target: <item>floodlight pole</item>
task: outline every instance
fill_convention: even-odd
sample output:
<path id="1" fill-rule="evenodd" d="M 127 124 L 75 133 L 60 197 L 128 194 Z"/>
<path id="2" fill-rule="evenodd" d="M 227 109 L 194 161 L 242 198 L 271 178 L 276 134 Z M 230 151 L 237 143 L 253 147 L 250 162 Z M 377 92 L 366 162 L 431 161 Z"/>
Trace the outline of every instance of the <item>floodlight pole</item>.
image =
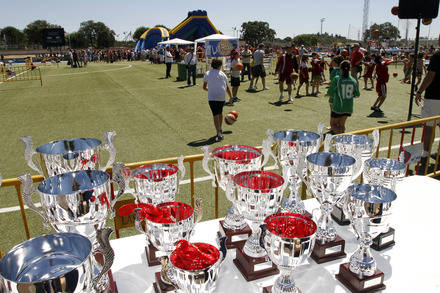
<path id="1" fill-rule="evenodd" d="M 321 36 L 323 32 L 323 23 L 325 20 L 325 18 L 321 18 L 320 21 L 321 23 L 320 32 Z"/>
<path id="2" fill-rule="evenodd" d="M 417 71 L 417 67 L 418 51 L 419 43 L 420 29 L 421 19 L 420 14 L 417 20 L 416 34 L 415 43 L 414 60 L 412 76 L 411 87 L 410 99 L 408 115 L 407 120 L 409 121 L 411 120 L 413 104 L 415 87 L 416 77 Z"/>

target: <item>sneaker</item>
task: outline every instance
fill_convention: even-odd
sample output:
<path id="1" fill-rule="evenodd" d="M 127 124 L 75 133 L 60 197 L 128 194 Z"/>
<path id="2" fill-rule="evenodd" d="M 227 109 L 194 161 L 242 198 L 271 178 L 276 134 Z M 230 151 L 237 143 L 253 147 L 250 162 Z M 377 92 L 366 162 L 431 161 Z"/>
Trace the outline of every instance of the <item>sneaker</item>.
<path id="1" fill-rule="evenodd" d="M 269 90 L 269 88 L 268 87 L 264 87 L 263 90 Z"/>
<path id="2" fill-rule="evenodd" d="M 255 90 L 257 90 L 257 86 L 256 85 L 252 88 Z"/>
<path id="3" fill-rule="evenodd" d="M 289 96 L 289 101 L 292 102 L 293 100 L 292 96 L 290 94 Z"/>
<path id="4" fill-rule="evenodd" d="M 218 133 L 217 136 L 218 141 L 222 141 L 224 138 L 222 134 L 223 133 Z"/>
<path id="5" fill-rule="evenodd" d="M 375 111 L 376 111 L 376 107 L 372 106 L 371 105 L 370 110 Z"/>
<path id="6" fill-rule="evenodd" d="M 237 102 L 240 100 L 236 97 L 233 97 L 232 101 L 233 99 L 233 102 Z"/>
<path id="7" fill-rule="evenodd" d="M 301 98 L 301 95 L 298 94 L 294 97 L 297 98 Z"/>
<path id="8" fill-rule="evenodd" d="M 369 89 L 365 86 L 362 88 L 365 90 Z"/>
<path id="9" fill-rule="evenodd" d="M 384 113 L 383 112 L 380 108 L 376 107 L 375 111 L 380 113 Z"/>
<path id="10" fill-rule="evenodd" d="M 255 89 L 251 86 L 249 86 L 248 91 L 253 91 Z"/>
<path id="11" fill-rule="evenodd" d="M 281 102 L 284 96 L 281 94 L 279 98 L 280 103 Z"/>

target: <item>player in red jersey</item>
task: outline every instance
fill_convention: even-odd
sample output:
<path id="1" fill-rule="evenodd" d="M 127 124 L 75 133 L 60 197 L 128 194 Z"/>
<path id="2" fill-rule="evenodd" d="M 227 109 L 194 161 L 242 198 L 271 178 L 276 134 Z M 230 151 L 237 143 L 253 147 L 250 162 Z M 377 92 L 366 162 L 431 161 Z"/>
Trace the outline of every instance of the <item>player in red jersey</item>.
<path id="1" fill-rule="evenodd" d="M 321 62 L 319 57 L 317 53 L 313 52 L 312 55 L 311 66 L 312 64 L 312 91 L 311 95 L 314 96 L 318 95 L 319 91 L 319 86 L 321 82 L 321 68 L 320 64 Z"/>
<path id="2" fill-rule="evenodd" d="M 305 82 L 306 86 L 306 96 L 310 95 L 309 94 L 309 75 L 307 61 L 308 63 L 308 56 L 306 55 L 302 55 L 301 59 L 299 79 L 299 85 L 297 89 L 297 91 L 296 98 L 297 98 L 301 97 L 299 93 L 301 87 Z"/>
<path id="3" fill-rule="evenodd" d="M 375 102 L 371 109 L 372 110 L 376 112 L 383 113 L 383 112 L 380 108 L 387 96 L 387 88 L 386 84 L 389 80 L 388 65 L 397 61 L 383 60 L 382 56 L 379 55 L 375 57 L 376 69 L 377 80 L 376 85 L 376 90 L 378 94 L 378 97 Z"/>
<path id="4" fill-rule="evenodd" d="M 368 80 L 369 78 L 372 85 L 371 84 L 371 89 L 375 88 L 374 87 L 373 72 L 375 68 L 374 55 L 372 57 L 368 56 L 365 57 L 365 73 L 363 77 L 364 79 L 364 89 L 368 89 L 367 84 L 368 86 Z"/>

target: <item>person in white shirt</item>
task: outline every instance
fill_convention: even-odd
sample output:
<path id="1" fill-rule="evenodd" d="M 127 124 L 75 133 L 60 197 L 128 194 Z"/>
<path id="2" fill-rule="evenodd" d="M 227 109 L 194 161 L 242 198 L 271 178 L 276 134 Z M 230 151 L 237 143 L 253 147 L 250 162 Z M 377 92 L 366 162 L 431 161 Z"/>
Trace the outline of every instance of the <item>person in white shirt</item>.
<path id="1" fill-rule="evenodd" d="M 171 66 L 173 62 L 173 56 L 170 51 L 170 49 L 171 48 L 167 47 L 165 52 L 165 56 L 164 60 L 166 65 L 166 78 L 167 78 L 171 77 L 170 73 L 171 69 Z"/>
<path id="2" fill-rule="evenodd" d="M 241 81 L 244 81 L 244 75 L 247 73 L 249 81 L 250 79 L 251 81 L 251 69 L 250 65 L 252 53 L 251 50 L 249 50 L 247 43 L 244 48 L 245 49 L 241 51 L 241 58 L 243 66 L 244 66 L 242 72 Z"/>
<path id="3" fill-rule="evenodd" d="M 252 69 L 253 73 L 253 75 L 248 91 L 252 91 L 256 89 L 256 81 L 255 84 L 255 88 L 253 87 L 254 83 L 255 80 L 259 77 L 261 77 L 263 88 L 263 90 L 267 90 L 270 89 L 266 87 L 265 80 L 266 74 L 263 61 L 265 53 L 263 44 L 259 44 L 258 46 L 258 50 L 255 51 L 253 57 L 254 61 L 254 65 Z"/>
<path id="4" fill-rule="evenodd" d="M 240 64 L 239 53 L 238 51 L 233 51 L 232 56 L 230 76 L 231 76 L 231 82 L 232 90 L 233 102 L 239 102 L 240 100 L 237 96 L 238 89 L 240 85 L 240 75 L 241 71 L 237 67 L 238 64 Z"/>
<path id="5" fill-rule="evenodd" d="M 232 97 L 230 89 L 228 85 L 228 79 L 225 73 L 220 70 L 222 66 L 222 61 L 216 59 L 212 61 L 211 65 L 213 69 L 205 73 L 203 80 L 204 81 L 203 88 L 204 90 L 208 91 L 208 97 L 209 105 L 213 115 L 213 119 L 217 134 L 217 140 L 223 140 L 222 127 L 223 116 L 222 112 L 225 102 L 226 92 L 229 97 L 229 103 L 232 104 Z"/>
<path id="6" fill-rule="evenodd" d="M 196 76 L 197 56 L 194 52 L 194 48 L 190 48 L 184 58 L 184 63 L 186 64 L 187 72 L 187 87 L 191 86 L 191 77 L 192 77 L 194 87 L 196 84 Z"/>

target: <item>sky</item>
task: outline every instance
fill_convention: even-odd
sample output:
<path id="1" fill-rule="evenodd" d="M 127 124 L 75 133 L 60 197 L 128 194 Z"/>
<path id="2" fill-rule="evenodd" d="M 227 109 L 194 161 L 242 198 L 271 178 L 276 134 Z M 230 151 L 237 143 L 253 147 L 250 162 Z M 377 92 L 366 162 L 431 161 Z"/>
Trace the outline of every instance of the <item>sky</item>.
<path id="1" fill-rule="evenodd" d="M 243 22 L 252 21 L 266 21 L 276 32 L 278 38 L 292 37 L 304 33 L 316 33 L 320 31 L 320 18 L 325 18 L 323 25 L 323 32 L 337 34 L 356 39 L 362 27 L 363 8 L 364 0 L 316 0 L 312 1 L 284 0 L 273 1 L 269 0 L 238 1 L 222 0 L 224 1 L 174 0 L 163 1 L 139 0 L 124 1 L 118 0 L 76 0 L 72 1 L 58 0 L 0 0 L 0 28 L 7 26 L 13 26 L 22 29 L 29 23 L 38 19 L 43 19 L 51 23 L 61 25 L 68 33 L 78 30 L 80 22 L 90 20 L 101 21 L 116 32 L 118 39 L 122 39 L 125 33 L 132 32 L 139 26 L 151 27 L 157 24 L 162 24 L 172 28 L 184 19 L 189 11 L 201 9 L 207 11 L 209 17 L 217 29 L 228 35 L 238 34 L 234 27 L 239 30 Z M 400 29 L 402 38 L 405 36 L 406 20 L 400 20 L 390 12 L 391 7 L 398 4 L 399 0 L 370 0 L 369 19 L 369 24 L 389 21 Z M 433 20 L 431 26 L 421 26 L 421 36 L 433 38 L 438 36 L 440 32 L 440 23 L 438 18 Z M 409 38 L 415 38 L 415 20 L 410 20 Z"/>

